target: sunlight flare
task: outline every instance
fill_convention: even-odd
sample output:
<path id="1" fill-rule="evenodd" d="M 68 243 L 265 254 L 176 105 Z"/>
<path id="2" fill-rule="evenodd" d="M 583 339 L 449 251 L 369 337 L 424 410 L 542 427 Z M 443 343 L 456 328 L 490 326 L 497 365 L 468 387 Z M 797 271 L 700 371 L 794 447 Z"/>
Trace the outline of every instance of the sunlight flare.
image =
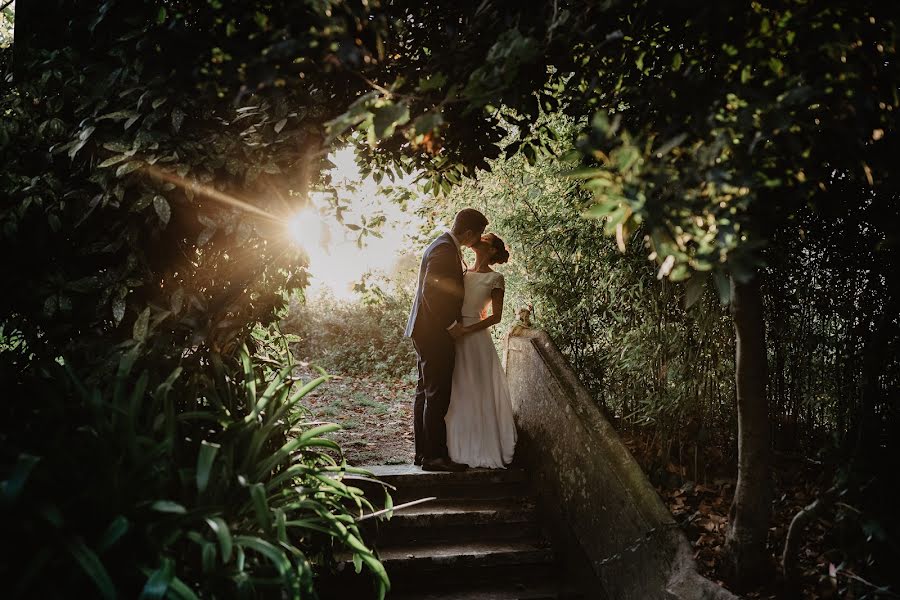
<path id="1" fill-rule="evenodd" d="M 309 207 L 302 210 L 290 217 L 287 224 L 287 228 L 292 241 L 310 254 L 316 248 L 326 245 L 329 237 L 326 223 L 322 219 L 314 208 Z"/>

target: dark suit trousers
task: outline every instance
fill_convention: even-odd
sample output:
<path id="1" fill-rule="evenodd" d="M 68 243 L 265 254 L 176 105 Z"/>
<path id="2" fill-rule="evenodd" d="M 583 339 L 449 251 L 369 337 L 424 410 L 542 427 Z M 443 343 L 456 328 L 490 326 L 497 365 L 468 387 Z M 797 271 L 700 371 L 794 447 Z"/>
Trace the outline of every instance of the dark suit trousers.
<path id="1" fill-rule="evenodd" d="M 455 345 L 450 335 L 445 332 L 438 332 L 426 338 L 415 336 L 413 342 L 418 358 L 418 379 L 414 410 L 414 429 L 416 454 L 426 459 L 448 458 L 445 417 L 450 403 L 452 378 L 455 356 Z"/>

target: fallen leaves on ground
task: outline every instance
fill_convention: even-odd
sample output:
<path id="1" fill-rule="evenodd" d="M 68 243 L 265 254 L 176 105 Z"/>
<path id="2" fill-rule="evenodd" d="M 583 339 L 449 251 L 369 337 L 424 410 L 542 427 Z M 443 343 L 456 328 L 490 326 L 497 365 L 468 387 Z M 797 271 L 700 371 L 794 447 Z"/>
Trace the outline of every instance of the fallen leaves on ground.
<path id="1" fill-rule="evenodd" d="M 724 550 L 729 511 L 736 484 L 735 477 L 715 477 L 705 481 L 694 482 L 686 476 L 697 469 L 693 464 L 683 465 L 668 461 L 660 468 L 659 455 L 652 450 L 653 442 L 641 438 L 641 433 L 628 432 L 624 437 L 625 443 L 647 473 L 657 473 L 656 490 L 682 528 L 693 550 L 693 556 L 701 574 L 723 586 L 725 577 Z M 787 532 L 793 517 L 830 485 L 831 474 L 822 472 L 821 466 L 800 456 L 783 454 L 777 457 L 774 466 L 774 491 L 768 545 L 771 555 L 773 576 L 759 589 L 742 595 L 747 598 L 779 598 L 781 583 L 776 575 Z M 803 578 L 800 598 L 837 598 L 833 564 L 829 559 L 826 537 L 832 524 L 821 517 L 809 525 L 803 534 L 798 557 Z M 732 471 L 736 477 L 736 466 L 724 463 L 702 465 L 698 472 L 717 474 Z"/>

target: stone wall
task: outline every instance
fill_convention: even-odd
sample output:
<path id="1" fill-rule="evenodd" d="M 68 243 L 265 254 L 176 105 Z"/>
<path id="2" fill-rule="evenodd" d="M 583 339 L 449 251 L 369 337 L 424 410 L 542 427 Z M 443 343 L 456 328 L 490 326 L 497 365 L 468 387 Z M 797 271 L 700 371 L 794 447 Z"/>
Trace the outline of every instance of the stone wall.
<path id="1" fill-rule="evenodd" d="M 546 332 L 517 326 L 508 333 L 504 358 L 520 440 L 517 454 L 529 467 L 543 512 L 551 524 L 553 540 L 567 551 L 567 561 L 586 564 L 579 575 L 592 597 L 613 600 L 684 599 L 730 599 L 736 597 L 697 574 L 690 546 L 647 478 Z"/>

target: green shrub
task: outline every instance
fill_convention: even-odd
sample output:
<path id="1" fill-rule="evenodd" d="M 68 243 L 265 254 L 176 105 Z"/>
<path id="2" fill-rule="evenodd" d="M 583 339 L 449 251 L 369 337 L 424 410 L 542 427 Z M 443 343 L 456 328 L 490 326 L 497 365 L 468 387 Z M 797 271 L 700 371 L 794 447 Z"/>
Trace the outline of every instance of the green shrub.
<path id="1" fill-rule="evenodd" d="M 381 595 L 388 587 L 387 576 L 376 556 L 362 542 L 353 514 L 371 507 L 360 491 L 341 482 L 343 473 L 358 472 L 329 456 L 340 448 L 322 436 L 339 426 L 301 421 L 303 413 L 295 408 L 309 391 L 326 381 L 324 376 L 296 386 L 290 365 L 276 372 L 251 358 L 246 346 L 233 359 L 212 354 L 204 370 L 159 372 L 141 344 L 121 354 L 116 373 L 100 385 L 87 387 L 69 367 L 54 363 L 19 379 L 3 409 L 5 422 L 17 425 L 2 440 L 0 459 L 5 556 L 0 567 L 6 590 L 14 597 L 177 597 L 315 597 L 315 575 L 331 567 L 335 551 L 346 551 L 373 573 Z"/>
<path id="2" fill-rule="evenodd" d="M 403 335 L 412 302 L 412 289 L 389 280 L 381 285 L 364 282 L 357 288 L 364 293 L 357 301 L 343 301 L 327 296 L 323 296 L 303 301 L 299 299 L 292 301 L 288 315 L 280 325 L 285 332 L 295 335 L 298 342 L 296 350 L 303 359 L 341 373 L 415 379 L 416 361 L 413 345 Z"/>

